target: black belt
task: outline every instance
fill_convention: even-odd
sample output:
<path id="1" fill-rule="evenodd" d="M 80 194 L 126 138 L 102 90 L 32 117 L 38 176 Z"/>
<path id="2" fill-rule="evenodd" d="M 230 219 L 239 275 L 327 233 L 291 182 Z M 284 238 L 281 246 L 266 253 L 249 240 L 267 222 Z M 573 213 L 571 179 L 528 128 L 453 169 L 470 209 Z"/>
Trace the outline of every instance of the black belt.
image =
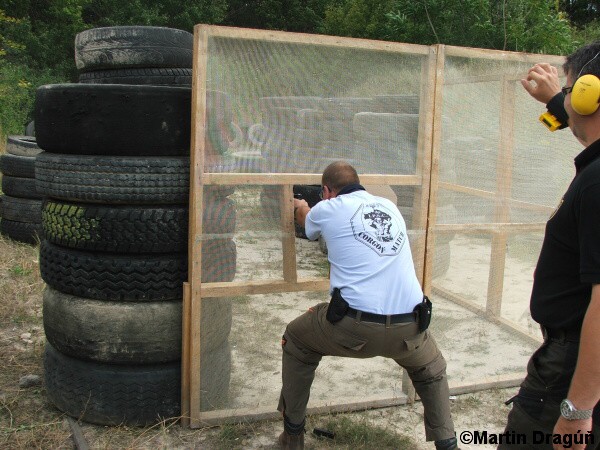
<path id="1" fill-rule="evenodd" d="M 545 340 L 550 339 L 564 341 L 579 342 L 580 338 L 581 330 L 569 330 L 551 329 L 541 326 L 543 336 Z"/>
<path id="2" fill-rule="evenodd" d="M 389 316 L 389 324 L 401 323 L 405 323 L 416 322 L 416 316 L 417 316 L 415 312 L 401 314 L 389 315 L 384 315 L 366 312 L 361 312 L 353 308 L 349 307 L 346 314 L 347 315 L 353 318 L 356 318 L 359 312 L 361 313 L 360 320 L 363 321 L 386 324 Z"/>

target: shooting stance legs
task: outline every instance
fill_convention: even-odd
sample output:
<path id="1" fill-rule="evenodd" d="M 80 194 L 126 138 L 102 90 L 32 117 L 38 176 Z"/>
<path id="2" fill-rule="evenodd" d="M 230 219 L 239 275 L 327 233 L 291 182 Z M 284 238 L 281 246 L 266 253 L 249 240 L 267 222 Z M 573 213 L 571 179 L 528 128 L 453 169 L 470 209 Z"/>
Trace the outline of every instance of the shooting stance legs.
<path id="1" fill-rule="evenodd" d="M 365 321 L 347 316 L 335 324 L 331 324 L 326 318 L 327 303 L 321 303 L 310 309 L 289 324 L 283 337 L 282 377 L 283 383 L 278 409 L 284 416 L 284 432 L 279 440 L 283 448 L 303 448 L 299 446 L 286 446 L 286 442 L 293 438 L 297 444 L 301 438 L 303 446 L 304 421 L 311 388 L 316 369 L 322 357 L 327 355 L 360 358 L 382 356 L 391 358 L 406 369 L 424 405 L 424 421 L 427 440 L 440 441 L 451 439 L 449 448 L 456 448 L 454 428 L 450 413 L 449 392 L 446 374 L 446 363 L 433 338 L 428 331 L 419 334 L 416 322 L 387 324 Z"/>

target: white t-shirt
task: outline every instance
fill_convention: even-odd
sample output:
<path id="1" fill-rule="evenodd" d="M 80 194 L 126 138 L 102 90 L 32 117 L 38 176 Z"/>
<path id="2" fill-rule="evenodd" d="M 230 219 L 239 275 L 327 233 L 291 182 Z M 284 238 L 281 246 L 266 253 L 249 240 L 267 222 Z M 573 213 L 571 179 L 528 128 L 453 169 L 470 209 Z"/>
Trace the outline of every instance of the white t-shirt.
<path id="1" fill-rule="evenodd" d="M 341 289 L 342 296 L 351 307 L 361 311 L 382 314 L 396 314 L 412 312 L 415 306 L 423 300 L 423 293 L 415 272 L 405 223 L 397 207 L 390 200 L 372 195 L 362 189 L 319 202 L 308 213 L 305 224 L 305 231 L 308 238 L 314 241 L 321 236 L 327 244 L 328 258 L 331 265 L 330 280 L 331 292 L 336 287 Z"/>

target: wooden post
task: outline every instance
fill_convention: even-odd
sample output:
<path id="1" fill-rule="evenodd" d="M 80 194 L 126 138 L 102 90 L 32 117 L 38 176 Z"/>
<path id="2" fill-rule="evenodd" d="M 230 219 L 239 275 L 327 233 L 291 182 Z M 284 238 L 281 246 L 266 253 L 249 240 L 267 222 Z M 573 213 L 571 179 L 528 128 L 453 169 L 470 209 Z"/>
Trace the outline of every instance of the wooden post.
<path id="1" fill-rule="evenodd" d="M 515 81 L 503 77 L 502 84 L 500 119 L 500 142 L 496 167 L 497 179 L 497 193 L 495 203 L 494 221 L 502 223 L 509 222 L 510 214 L 508 201 L 511 197 L 513 149 L 514 145 L 514 128 L 513 123 L 515 103 Z M 500 316 L 504 281 L 504 274 L 506 262 L 507 233 L 503 231 L 497 231 L 492 234 L 491 256 L 488 283 L 486 309 L 488 314 L 492 316 Z"/>
<path id="2" fill-rule="evenodd" d="M 283 277 L 286 282 L 297 282 L 296 252 L 295 243 L 295 232 L 293 208 L 293 185 L 282 185 L 280 191 L 280 211 L 282 235 L 283 267 Z"/>
<path id="3" fill-rule="evenodd" d="M 206 107 L 207 55 L 208 35 L 206 30 L 196 25 L 194 44 L 192 104 L 190 169 L 189 233 L 188 244 L 188 278 L 190 295 L 189 310 L 190 323 L 189 334 L 189 354 L 190 362 L 188 366 L 189 378 L 189 398 L 190 426 L 195 427 L 199 426 L 201 381 L 200 376 L 201 332 L 200 328 L 201 320 L 201 282 L 202 246 L 203 186 L 202 176 L 204 169 Z"/>
<path id="4" fill-rule="evenodd" d="M 435 252 L 435 226 L 436 220 L 439 174 L 439 162 L 441 145 L 443 97 L 444 71 L 445 65 L 445 45 L 435 45 L 436 51 L 435 69 L 432 69 L 434 91 L 431 114 L 433 125 L 431 144 L 431 157 L 429 189 L 426 229 L 426 242 L 424 258 L 423 289 L 427 295 L 430 293 L 433 269 L 433 256 Z"/>

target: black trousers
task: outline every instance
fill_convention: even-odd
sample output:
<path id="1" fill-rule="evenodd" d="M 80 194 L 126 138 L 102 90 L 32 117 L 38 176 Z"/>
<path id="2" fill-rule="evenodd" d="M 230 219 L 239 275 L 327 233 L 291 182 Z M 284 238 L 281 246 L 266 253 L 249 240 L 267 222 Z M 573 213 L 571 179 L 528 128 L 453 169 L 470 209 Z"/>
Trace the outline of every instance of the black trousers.
<path id="1" fill-rule="evenodd" d="M 560 415 L 560 402 L 566 398 L 577 360 L 579 343 L 565 339 L 547 338 L 540 348 L 533 354 L 528 363 L 526 379 L 522 382 L 519 392 L 512 400 L 512 409 L 508 416 L 505 432 L 516 435 L 525 436 L 521 443 L 515 443 L 516 439 L 511 443 L 502 443 L 498 446 L 498 450 L 532 449 L 547 450 L 552 450 L 552 443 L 540 442 L 542 434 L 552 434 L 555 425 Z M 593 443 L 588 444 L 586 450 L 600 449 L 600 424 L 595 413 L 595 419 L 593 429 Z M 600 409 L 596 406 L 596 413 Z"/>

